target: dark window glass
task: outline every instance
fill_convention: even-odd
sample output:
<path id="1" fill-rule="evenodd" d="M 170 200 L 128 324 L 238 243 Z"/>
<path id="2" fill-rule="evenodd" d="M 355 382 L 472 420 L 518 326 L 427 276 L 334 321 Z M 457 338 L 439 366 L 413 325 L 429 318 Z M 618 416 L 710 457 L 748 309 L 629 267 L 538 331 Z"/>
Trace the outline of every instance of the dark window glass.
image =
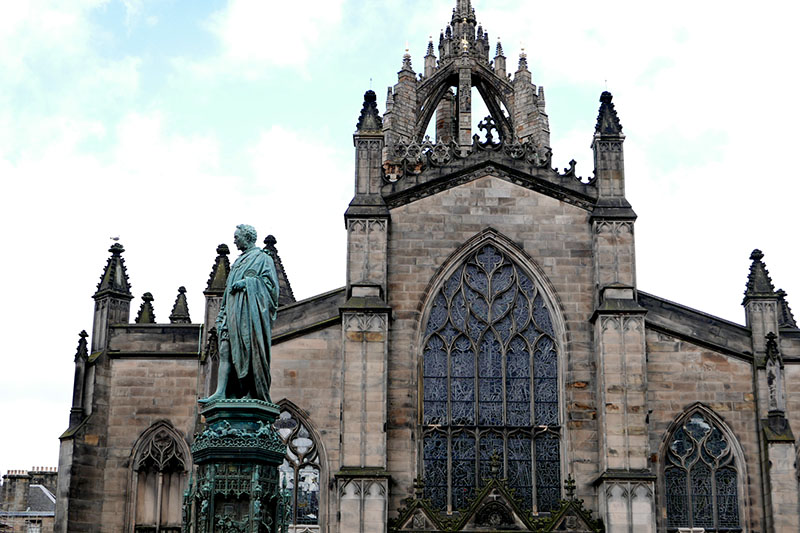
<path id="1" fill-rule="evenodd" d="M 737 472 L 731 446 L 720 429 L 716 427 L 701 413 L 695 413 L 680 427 L 672 435 L 666 456 L 664 478 L 666 502 L 667 528 L 672 532 L 680 528 L 703 528 L 707 531 L 720 532 L 731 532 L 740 531 Z"/>
<path id="2" fill-rule="evenodd" d="M 426 496 L 437 509 L 455 511 L 466 507 L 478 488 L 492 476 L 505 477 L 523 506 L 546 512 L 557 506 L 560 495 L 560 444 L 558 374 L 558 357 L 551 314 L 541 293 L 530 277 L 494 246 L 486 245 L 472 255 L 448 278 L 435 296 L 427 318 L 423 351 L 423 464 Z"/>

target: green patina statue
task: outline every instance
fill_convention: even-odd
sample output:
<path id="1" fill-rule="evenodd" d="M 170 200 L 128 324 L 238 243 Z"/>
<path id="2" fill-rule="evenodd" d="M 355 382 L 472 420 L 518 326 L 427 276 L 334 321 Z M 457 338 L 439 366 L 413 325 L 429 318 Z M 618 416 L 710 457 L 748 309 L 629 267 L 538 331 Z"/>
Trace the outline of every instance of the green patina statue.
<path id="1" fill-rule="evenodd" d="M 255 245 L 257 234 L 254 227 L 242 224 L 237 226 L 234 236 L 234 243 L 242 253 L 234 262 L 228 276 L 220 310 L 216 322 L 219 344 L 220 361 L 219 365 L 217 389 L 211 396 L 200 401 L 206 403 L 221 399 L 251 398 L 271 402 L 269 392 L 271 381 L 270 371 L 272 325 L 276 316 L 279 292 L 278 277 L 273 259 L 269 254 Z"/>

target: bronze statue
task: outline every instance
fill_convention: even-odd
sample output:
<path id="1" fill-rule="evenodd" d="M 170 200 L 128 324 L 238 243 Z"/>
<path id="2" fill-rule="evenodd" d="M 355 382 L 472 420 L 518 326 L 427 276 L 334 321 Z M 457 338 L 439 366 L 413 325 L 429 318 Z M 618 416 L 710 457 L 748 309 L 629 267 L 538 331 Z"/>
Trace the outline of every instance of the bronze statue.
<path id="1" fill-rule="evenodd" d="M 220 358 L 217 389 L 211 396 L 200 401 L 205 404 L 219 399 L 240 398 L 251 398 L 271 402 L 269 391 L 270 386 L 271 342 L 272 325 L 276 316 L 279 291 L 277 274 L 273 259 L 268 253 L 255 245 L 257 235 L 255 229 L 248 225 L 238 225 L 234 235 L 234 243 L 242 253 L 234 262 L 229 273 L 220 310 L 216 322 Z"/>

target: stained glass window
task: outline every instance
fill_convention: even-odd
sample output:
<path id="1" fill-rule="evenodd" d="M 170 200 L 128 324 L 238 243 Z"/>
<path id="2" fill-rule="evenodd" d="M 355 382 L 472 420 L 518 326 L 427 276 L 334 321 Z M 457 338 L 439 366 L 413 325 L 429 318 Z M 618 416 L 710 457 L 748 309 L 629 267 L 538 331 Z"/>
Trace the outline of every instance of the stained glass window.
<path id="1" fill-rule="evenodd" d="M 522 505 L 542 513 L 557 507 L 561 494 L 558 371 L 558 355 L 552 318 L 545 299 L 531 277 L 494 245 L 485 245 L 473 254 L 447 278 L 434 298 L 427 318 L 422 356 L 423 392 L 423 432 L 422 455 L 426 497 L 441 511 L 455 511 L 465 508 L 478 489 L 493 475 L 505 478 Z"/>
<path id="2" fill-rule="evenodd" d="M 280 467 L 281 485 L 286 490 L 291 507 L 290 514 L 290 522 L 292 526 L 319 525 L 320 482 L 320 466 L 318 450 L 309 430 L 303 423 L 288 410 L 284 410 L 273 424 L 287 448 L 283 463 Z"/>
<path id="3" fill-rule="evenodd" d="M 731 532 L 740 531 L 737 472 L 731 444 L 721 431 L 700 412 L 692 414 L 673 434 L 666 454 L 664 477 L 667 513 L 667 526 L 670 531 L 675 531 L 679 528 L 702 528 L 711 532 Z"/>

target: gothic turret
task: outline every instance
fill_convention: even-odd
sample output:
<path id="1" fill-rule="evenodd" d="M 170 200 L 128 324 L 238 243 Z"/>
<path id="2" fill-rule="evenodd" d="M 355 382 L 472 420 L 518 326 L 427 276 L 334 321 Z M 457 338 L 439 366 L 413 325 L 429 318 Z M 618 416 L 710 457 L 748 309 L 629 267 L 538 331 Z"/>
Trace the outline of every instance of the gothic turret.
<path id="1" fill-rule="evenodd" d="M 106 344 L 108 326 L 112 324 L 128 323 L 130 311 L 130 302 L 133 298 L 124 260 L 122 256 L 125 248 L 119 243 L 115 243 L 108 249 L 111 254 L 98 284 L 96 292 L 93 296 L 95 303 L 95 309 L 91 349 L 92 353 L 104 349 Z"/>
<path id="2" fill-rule="evenodd" d="M 595 177 L 599 195 L 595 215 L 616 218 L 635 218 L 635 214 L 625 196 L 625 181 L 623 145 L 625 139 L 619 119 L 612 101 L 613 97 L 610 92 L 604 91 L 600 97 L 600 104 L 592 146 L 594 157 Z"/>

